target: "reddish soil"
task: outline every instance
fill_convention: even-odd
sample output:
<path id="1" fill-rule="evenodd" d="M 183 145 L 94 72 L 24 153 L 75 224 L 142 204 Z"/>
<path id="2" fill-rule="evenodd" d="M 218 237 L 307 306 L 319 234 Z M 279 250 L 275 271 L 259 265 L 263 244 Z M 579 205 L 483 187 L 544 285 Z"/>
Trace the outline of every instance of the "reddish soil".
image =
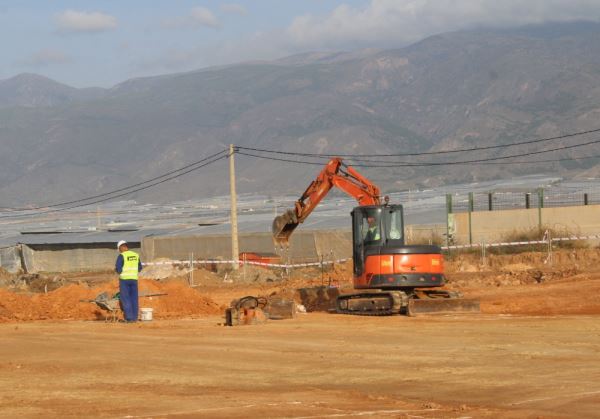
<path id="1" fill-rule="evenodd" d="M 480 298 L 482 311 L 486 314 L 552 315 L 561 314 L 600 314 L 600 299 L 596 298 L 600 290 L 600 249 L 580 249 L 555 251 L 550 264 L 545 253 L 526 253 L 514 255 L 492 255 L 487 257 L 484 264 L 479 254 L 467 254 L 449 258 L 446 263 L 448 288 L 461 290 L 467 298 Z M 222 313 L 232 300 L 248 295 L 276 295 L 297 299 L 296 288 L 332 284 L 347 292 L 352 290 L 352 264 L 348 262 L 324 271 L 317 269 L 297 269 L 287 273 L 254 267 L 241 268 L 234 276 L 231 272 L 226 276 L 201 269 L 194 271 L 194 287 L 189 287 L 186 275 L 167 280 L 140 279 L 140 293 L 167 293 L 165 296 L 142 298 L 139 306 L 154 308 L 154 318 L 190 318 Z M 94 298 L 104 290 L 113 295 L 117 290 L 117 282 L 112 274 L 103 273 L 67 274 L 60 280 L 69 284 L 47 293 L 13 292 L 0 288 L 0 322 L 12 321 L 77 319 L 81 320 L 104 319 L 106 314 L 94 304 L 79 301 Z M 38 290 L 45 288 L 34 282 L 31 289 Z"/>
<path id="2" fill-rule="evenodd" d="M 600 252 L 596 249 L 555 252 L 552 264 L 544 254 L 499 255 L 486 258 L 485 264 L 476 253 L 447 261 L 448 287 L 481 300 L 482 314 L 433 317 L 368 317 L 310 313 L 291 320 L 272 321 L 256 326 L 222 327 L 222 309 L 232 300 L 247 295 L 280 295 L 294 297 L 296 288 L 333 283 L 344 289 L 351 289 L 351 264 L 336 266 L 333 271 L 293 270 L 288 278 L 279 273 L 247 268 L 225 283 L 222 275 L 202 270 L 194 271 L 194 288 L 181 277 L 163 281 L 141 279 L 139 290 L 169 295 L 141 299 L 141 307 L 153 307 L 156 321 L 133 325 L 83 321 L 57 322 L 66 319 L 97 320 L 105 317 L 94 304 L 78 302 L 106 291 L 115 292 L 118 284 L 111 274 L 64 275 L 67 285 L 47 293 L 0 290 L 0 391 L 0 417 L 146 417 L 173 418 L 212 417 L 335 418 L 342 417 L 425 418 L 597 418 L 600 396 L 598 356 L 600 352 L 600 298 Z"/>
<path id="3" fill-rule="evenodd" d="M 579 249 L 577 250 L 562 250 L 553 252 L 551 261 L 546 253 L 527 253 L 512 255 L 492 255 L 487 257 L 484 265 L 480 255 L 468 254 L 447 262 L 448 287 L 461 290 L 466 296 L 480 299 L 482 313 L 493 314 L 502 314 L 550 316 L 564 314 L 600 314 L 600 299 L 595 297 L 600 294 L 600 249 Z"/>
<path id="4" fill-rule="evenodd" d="M 0 322 L 15 321 L 44 320 L 86 320 L 105 319 L 107 313 L 93 303 L 80 301 L 93 299 L 102 292 L 108 291 L 111 296 L 118 291 L 118 285 L 115 280 L 102 286 L 91 288 L 84 285 L 70 284 L 48 293 L 32 294 L 16 293 L 0 289 Z M 223 308 L 209 298 L 179 281 L 172 281 L 164 283 L 148 280 L 140 280 L 139 289 L 140 293 L 167 293 L 163 296 L 140 298 L 140 306 L 155 308 L 155 318 L 176 318 L 212 315 L 222 312 Z"/>

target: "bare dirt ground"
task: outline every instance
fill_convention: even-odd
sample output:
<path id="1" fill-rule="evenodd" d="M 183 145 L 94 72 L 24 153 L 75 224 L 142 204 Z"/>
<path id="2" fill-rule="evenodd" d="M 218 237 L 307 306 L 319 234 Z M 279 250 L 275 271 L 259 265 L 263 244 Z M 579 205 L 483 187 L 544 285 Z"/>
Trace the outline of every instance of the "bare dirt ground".
<path id="1" fill-rule="evenodd" d="M 94 322 L 38 322 L 0 325 L 0 414 L 4 417 L 205 417 L 218 418 L 243 417 L 306 418 L 351 417 L 432 418 L 488 417 L 493 418 L 566 418 L 597 417 L 600 400 L 600 324 L 597 317 L 583 316 L 544 317 L 456 316 L 437 318 L 414 318 L 400 317 L 370 318 L 312 313 L 287 321 L 270 322 L 262 325 L 231 328 L 216 325 L 220 319 L 213 317 L 197 320 L 167 320 L 135 325 Z"/>
<path id="2" fill-rule="evenodd" d="M 141 281 L 140 289 L 169 295 L 143 299 L 141 305 L 154 307 L 156 321 L 131 325 L 98 321 L 104 317 L 93 304 L 78 301 L 104 291 L 116 291 L 116 281 L 109 273 L 64 275 L 59 279 L 64 285 L 46 293 L 36 277 L 35 290 L 5 274 L 8 288 L 0 290 L 0 417 L 259 417 L 290 418 L 351 417 L 436 418 L 561 418 L 600 417 L 600 251 L 596 249 L 555 251 L 551 264 L 542 253 L 489 256 L 484 263 L 477 254 L 450 258 L 446 267 L 450 287 L 481 300 L 482 314 L 435 317 L 360 317 L 318 313 L 300 314 L 293 320 L 270 321 L 257 326 L 223 327 L 222 310 L 233 299 L 248 295 L 281 295 L 294 297 L 295 288 L 332 282 L 347 290 L 351 285 L 351 265 L 337 266 L 333 271 L 297 270 L 286 280 L 276 273 L 249 269 L 233 282 L 223 282 L 222 276 L 201 269 L 194 273 L 194 287 L 190 287 L 186 277 Z"/>

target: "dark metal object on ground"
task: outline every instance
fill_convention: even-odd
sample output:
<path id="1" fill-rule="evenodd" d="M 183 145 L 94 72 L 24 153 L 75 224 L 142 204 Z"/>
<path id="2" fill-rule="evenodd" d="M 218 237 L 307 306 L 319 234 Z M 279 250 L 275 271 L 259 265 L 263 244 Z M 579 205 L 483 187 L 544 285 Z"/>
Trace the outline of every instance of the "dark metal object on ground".
<path id="1" fill-rule="evenodd" d="M 414 316 L 422 314 L 449 314 L 458 313 L 463 314 L 480 312 L 480 302 L 474 299 L 454 298 L 449 298 L 445 299 L 410 299 L 407 309 L 407 314 L 410 316 Z"/>
<path id="2" fill-rule="evenodd" d="M 316 287 L 302 288 L 298 289 L 302 305 L 305 307 L 307 312 L 311 312 L 320 311 L 324 312 L 335 311 L 336 307 L 336 300 L 340 293 L 339 288 L 323 286 Z"/>
<path id="3" fill-rule="evenodd" d="M 290 319 L 295 317 L 296 310 L 295 301 L 276 297 L 274 298 L 269 298 L 268 303 L 264 310 L 267 314 L 268 318 L 273 320 Z"/>
<path id="4" fill-rule="evenodd" d="M 225 325 L 228 326 L 243 325 L 256 324 L 262 322 L 266 319 L 263 310 L 268 303 L 267 299 L 263 297 L 246 296 L 240 299 L 234 300 L 231 302 L 230 307 L 225 310 Z"/>
<path id="5" fill-rule="evenodd" d="M 225 310 L 225 325 L 229 326 L 242 325 L 258 324 L 270 319 L 275 320 L 290 319 L 295 316 L 295 301 L 277 297 L 268 298 L 262 297 L 247 296 L 240 299 L 232 301 L 229 308 Z"/>

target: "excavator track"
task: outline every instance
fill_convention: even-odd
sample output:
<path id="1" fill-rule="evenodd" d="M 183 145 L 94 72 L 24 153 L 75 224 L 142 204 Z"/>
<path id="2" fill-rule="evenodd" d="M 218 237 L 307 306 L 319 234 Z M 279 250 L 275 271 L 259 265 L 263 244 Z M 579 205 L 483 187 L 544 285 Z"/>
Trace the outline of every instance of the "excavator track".
<path id="1" fill-rule="evenodd" d="M 403 313 L 408 305 L 408 295 L 402 291 L 383 291 L 381 292 L 371 292 L 355 294 L 341 295 L 337 298 L 336 305 L 336 312 L 340 314 L 344 314 L 370 316 L 385 316 Z"/>
<path id="2" fill-rule="evenodd" d="M 336 313 L 343 314 L 369 316 L 386 316 L 398 314 L 405 314 L 409 316 L 444 314 L 455 314 L 480 313 L 479 301 L 474 299 L 465 299 L 460 292 L 443 290 L 413 290 L 412 292 L 394 291 L 371 292 L 343 295 L 338 296 L 336 303 Z"/>

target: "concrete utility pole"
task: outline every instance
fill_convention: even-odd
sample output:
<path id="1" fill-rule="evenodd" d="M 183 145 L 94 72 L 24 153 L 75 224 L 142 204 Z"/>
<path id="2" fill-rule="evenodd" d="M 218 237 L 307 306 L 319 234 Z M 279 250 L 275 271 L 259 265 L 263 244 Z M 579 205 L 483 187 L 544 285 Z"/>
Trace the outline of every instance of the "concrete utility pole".
<path id="1" fill-rule="evenodd" d="M 235 181 L 235 169 L 234 156 L 235 152 L 234 145 L 230 144 L 229 154 L 230 168 L 230 178 L 231 212 L 231 225 L 232 247 L 232 259 L 234 262 L 232 267 L 234 271 L 239 269 L 239 252 L 238 235 L 237 212 L 237 199 Z"/>

